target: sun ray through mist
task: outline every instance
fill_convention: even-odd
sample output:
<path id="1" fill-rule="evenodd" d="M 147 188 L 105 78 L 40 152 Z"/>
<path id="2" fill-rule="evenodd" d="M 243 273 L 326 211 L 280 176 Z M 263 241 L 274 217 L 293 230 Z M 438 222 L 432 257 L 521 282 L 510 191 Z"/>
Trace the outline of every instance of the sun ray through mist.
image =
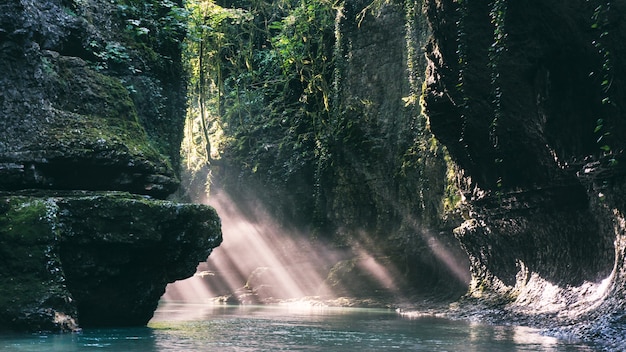
<path id="1" fill-rule="evenodd" d="M 209 204 L 215 208 L 221 218 L 224 240 L 221 246 L 215 249 L 207 262 L 198 265 L 198 273 L 206 273 L 168 285 L 163 301 L 183 301 L 208 302 L 220 297 L 224 299 L 232 299 L 238 303 L 252 303 L 277 299 L 299 298 L 318 295 L 331 265 L 345 256 L 342 251 L 329 249 L 321 244 L 312 244 L 310 238 L 292 229 L 285 229 L 260 208 L 242 210 L 225 192 L 217 192 L 211 195 Z M 238 292 L 238 297 L 223 298 Z M 331 295 L 329 291 L 325 289 L 324 294 Z"/>
<path id="2" fill-rule="evenodd" d="M 429 228 L 422 226 L 416 218 L 415 211 L 406 207 L 391 197 L 390 192 L 383 190 L 374 190 L 377 196 L 381 198 L 386 206 L 391 207 L 396 214 L 400 214 L 403 223 L 408 225 L 413 232 L 420 236 L 431 252 L 441 264 L 443 264 L 459 283 L 469 284 L 471 277 L 469 270 L 469 263 L 459 255 L 455 255 L 455 251 L 448 245 L 437 239 Z M 361 174 L 365 180 L 369 180 L 378 179 L 369 170 L 356 160 L 355 156 L 348 152 L 348 161 L 357 172 Z M 361 234 L 360 239 L 370 241 L 369 236 Z M 393 270 L 389 267 L 388 270 Z"/>
<path id="3" fill-rule="evenodd" d="M 338 278 L 343 274 L 336 271 L 342 261 L 352 263 L 373 282 L 377 288 L 400 299 L 402 295 L 401 281 L 404 275 L 386 255 L 377 252 L 376 238 L 362 229 L 349 229 L 354 236 L 349 248 L 341 249 L 314 240 L 306 234 L 281 224 L 272 217 L 252 194 L 246 194 L 247 200 L 235 199 L 225 191 L 215 185 L 205 203 L 214 207 L 222 219 L 223 243 L 215 249 L 208 260 L 198 266 L 198 273 L 205 273 L 169 285 L 163 299 L 167 301 L 189 301 L 200 302 L 223 301 L 235 303 L 247 303 L 276 302 L 287 299 L 300 299 L 304 297 L 312 297 L 332 299 L 340 295 L 362 293 L 359 286 L 345 287 L 351 283 L 341 283 L 341 278 L 328 282 L 334 271 Z M 393 192 L 383 189 L 373 189 L 377 196 L 394 214 L 399 214 L 402 223 L 424 243 L 438 263 L 459 283 L 468 284 L 470 280 L 469 265 L 449 244 L 442 241 L 418 220 L 415 211 L 393 199 Z M 375 179 L 368 169 L 353 163 L 358 172 L 367 180 Z"/>

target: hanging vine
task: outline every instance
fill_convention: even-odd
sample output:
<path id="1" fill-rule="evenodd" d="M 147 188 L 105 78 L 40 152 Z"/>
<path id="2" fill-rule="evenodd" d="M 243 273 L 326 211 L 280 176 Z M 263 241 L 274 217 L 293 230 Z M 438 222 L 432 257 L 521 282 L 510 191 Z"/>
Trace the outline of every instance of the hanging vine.
<path id="1" fill-rule="evenodd" d="M 233 45 L 226 36 L 230 26 L 240 26 L 250 22 L 252 18 L 249 12 L 242 9 L 227 9 L 221 7 L 209 0 L 187 1 L 188 21 L 188 33 L 185 45 L 185 53 L 187 69 L 190 74 L 189 81 L 190 104 L 188 109 L 187 128 L 188 133 L 183 144 L 183 153 L 189 170 L 197 170 L 212 160 L 220 157 L 219 152 L 224 141 L 221 137 L 223 126 L 224 77 L 225 64 L 223 58 L 234 52 Z"/>
<path id="2" fill-rule="evenodd" d="M 488 52 L 491 75 L 491 86 L 492 104 L 494 111 L 494 116 L 490 125 L 489 134 L 493 148 L 497 151 L 501 148 L 498 133 L 498 126 L 503 118 L 502 99 L 501 64 L 503 56 L 507 49 L 507 33 L 505 28 L 507 11 L 507 0 L 495 0 L 492 5 L 490 13 L 491 22 L 494 28 L 493 37 L 493 42 Z M 502 176 L 496 180 L 496 187 L 501 188 L 503 184 Z M 503 162 L 502 157 L 497 157 L 494 161 L 497 166 Z"/>
<path id="3" fill-rule="evenodd" d="M 468 66 L 468 44 L 466 24 L 468 15 L 468 0 L 458 0 L 457 13 L 458 11 L 457 30 L 457 54 L 459 67 L 458 80 L 456 87 L 462 99 L 462 103 L 460 108 L 461 114 L 461 128 L 459 140 L 467 152 L 467 144 L 465 140 L 465 135 L 467 124 L 467 117 L 469 109 L 469 98 L 466 91 L 466 77 Z"/>
<path id="4" fill-rule="evenodd" d="M 601 102 L 604 106 L 608 107 L 613 104 L 611 91 L 613 80 L 613 58 L 607 42 L 609 35 L 609 27 L 610 23 L 609 16 L 612 4 L 610 0 L 596 1 L 597 5 L 594 9 L 592 16 L 592 23 L 591 28 L 598 33 L 596 39 L 592 43 L 601 57 L 602 66 L 601 67 L 600 85 L 601 93 Z M 594 132 L 598 135 L 597 142 L 604 156 L 609 157 L 608 162 L 611 166 L 616 165 L 615 153 L 609 141 L 611 133 L 607 127 L 609 122 L 606 116 L 603 118 L 598 118 Z"/>
<path id="5" fill-rule="evenodd" d="M 502 108 L 502 91 L 500 65 L 503 55 L 506 50 L 506 44 L 507 34 L 505 28 L 505 21 L 507 9 L 507 4 L 506 0 L 495 0 L 490 11 L 491 22 L 494 27 L 493 43 L 489 50 L 489 64 L 491 72 L 492 102 L 494 109 L 494 117 L 491 123 L 490 130 L 490 136 L 493 148 L 499 149 L 499 139 L 497 133 L 497 127 L 503 115 Z"/>
<path id="6" fill-rule="evenodd" d="M 187 4 L 191 22 L 186 52 L 190 76 L 190 102 L 185 153 L 189 169 L 198 170 L 205 166 L 207 160 L 215 162 L 227 155 L 229 165 L 240 168 L 240 177 L 250 177 L 277 188 L 293 177 L 313 177 L 315 167 L 328 164 L 333 135 L 336 131 L 330 120 L 332 92 L 335 10 L 333 1 L 283 0 L 272 2 L 253 0 L 239 2 L 238 7 L 224 8 L 209 0 L 188 0 Z"/>

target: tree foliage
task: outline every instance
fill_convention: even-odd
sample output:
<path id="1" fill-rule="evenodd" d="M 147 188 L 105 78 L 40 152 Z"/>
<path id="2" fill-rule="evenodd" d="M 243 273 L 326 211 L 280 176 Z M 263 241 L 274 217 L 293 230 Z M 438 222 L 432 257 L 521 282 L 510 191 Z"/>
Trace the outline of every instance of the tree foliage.
<path id="1" fill-rule="evenodd" d="M 189 14 L 189 33 L 186 45 L 187 62 L 191 73 L 190 82 L 191 104 L 189 111 L 185 152 L 189 169 L 198 169 L 208 162 L 215 162 L 227 155 L 230 164 L 239 165 L 241 174 L 257 178 L 269 184 L 286 184 L 293 177 L 315 178 L 316 165 L 327 155 L 329 139 L 332 134 L 329 119 L 331 108 L 334 30 L 335 11 L 330 1 L 286 0 L 271 2 L 257 0 L 237 2 L 237 7 L 220 6 L 216 1 L 196 0 L 186 3 Z"/>

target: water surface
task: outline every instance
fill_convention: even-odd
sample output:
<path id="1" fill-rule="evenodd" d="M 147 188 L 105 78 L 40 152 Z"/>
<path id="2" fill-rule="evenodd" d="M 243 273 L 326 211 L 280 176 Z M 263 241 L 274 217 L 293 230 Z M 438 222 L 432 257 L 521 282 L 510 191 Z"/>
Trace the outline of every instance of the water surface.
<path id="1" fill-rule="evenodd" d="M 303 305 L 291 306 L 226 306 L 183 304 L 166 304 L 159 307 L 148 327 L 129 329 L 87 329 L 77 334 L 49 335 L 0 335 L 0 351 L 163 351 L 183 352 L 194 351 L 534 351 L 595 351 L 592 347 L 580 343 L 564 341 L 540 335 L 532 329 L 506 326 L 491 326 L 428 316 L 410 319 L 398 315 L 395 311 L 382 309 L 326 308 Z"/>

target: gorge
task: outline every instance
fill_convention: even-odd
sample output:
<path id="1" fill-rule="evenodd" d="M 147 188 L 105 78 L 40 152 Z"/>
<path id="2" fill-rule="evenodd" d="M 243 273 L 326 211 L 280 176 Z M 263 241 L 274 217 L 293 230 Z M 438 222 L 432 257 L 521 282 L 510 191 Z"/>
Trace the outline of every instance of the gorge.
<path id="1" fill-rule="evenodd" d="M 218 217 L 210 207 L 163 200 L 205 202 L 206 191 L 222 215 L 234 209 L 246 216 L 266 245 L 315 253 L 319 279 L 338 295 L 394 305 L 399 296 L 417 306 L 423 298 L 440 302 L 450 316 L 542 328 L 548 334 L 602 343 L 609 350 L 624 349 L 625 300 L 624 137 L 624 51 L 626 2 L 585 0 L 512 2 L 456 0 L 228 1 L 178 1 L 11 0 L 0 6 L 0 96 L 0 176 L 1 197 L 0 248 L 3 260 L 0 328 L 71 329 L 79 325 L 146 324 L 167 283 L 189 276 L 221 240 Z M 249 267 L 239 273 L 244 292 L 233 284 L 218 292 L 239 303 L 276 298 L 271 277 Z M 393 292 L 368 272 L 356 270 L 366 259 L 392 273 L 398 284 Z M 275 221 L 268 232 L 258 230 L 265 216 Z M 249 255 L 230 253 L 231 268 Z M 271 237 L 279 228 L 298 238 Z M 326 256 L 314 251 L 323 247 L 335 254 Z M 301 238 L 321 247 L 302 247 Z M 203 268 L 215 275 L 210 258 Z M 208 275 L 202 281 L 226 279 Z"/>
<path id="2" fill-rule="evenodd" d="M 461 300 L 452 304 L 451 315 L 546 328 L 550 334 L 606 342 L 611 350 L 623 345 L 623 236 L 620 194 L 622 179 L 622 73 L 623 2 L 566 1 L 513 4 L 508 2 L 434 1 L 396 1 L 296 2 L 282 17 L 258 2 L 219 2 L 223 9 L 243 9 L 249 17 L 230 12 L 231 20 L 211 24 L 222 34 L 221 62 L 208 71 L 217 89 L 213 98 L 219 111 L 210 117 L 212 185 L 242 203 L 255 197 L 275 216 L 341 246 L 363 249 L 409 280 L 411 289 L 422 293 L 445 292 Z M 465 266 L 469 273 L 452 269 Z"/>

